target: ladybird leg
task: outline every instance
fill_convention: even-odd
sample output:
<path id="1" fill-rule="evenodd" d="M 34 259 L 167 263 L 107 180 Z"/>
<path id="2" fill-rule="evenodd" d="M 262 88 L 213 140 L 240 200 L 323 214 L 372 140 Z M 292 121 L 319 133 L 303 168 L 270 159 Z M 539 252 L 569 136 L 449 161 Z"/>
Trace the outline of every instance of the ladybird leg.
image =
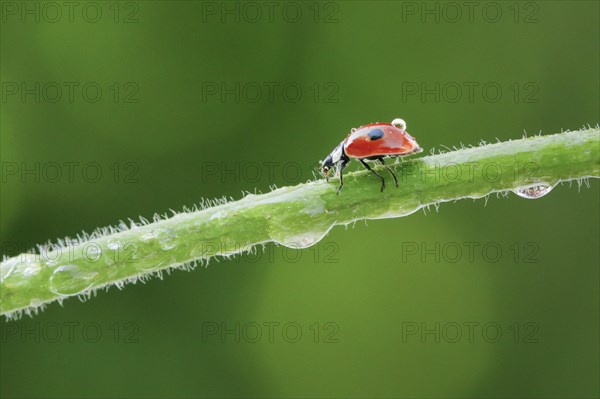
<path id="1" fill-rule="evenodd" d="M 379 158 L 379 162 L 380 161 L 382 165 L 384 165 L 393 177 L 396 186 L 398 189 L 398 181 L 397 177 L 393 171 L 385 162 L 384 158 Z"/>
<path id="2" fill-rule="evenodd" d="M 385 179 L 368 165 L 363 159 L 359 159 L 359 160 L 365 167 L 367 169 L 373 173 L 380 179 L 382 183 L 381 188 L 381 192 L 384 190 L 385 186 Z"/>
<path id="3" fill-rule="evenodd" d="M 340 184 L 336 193 L 338 196 L 344 184 L 343 181 L 343 170 L 346 166 L 349 161 L 349 159 L 344 159 L 340 164 L 339 168 Z"/>

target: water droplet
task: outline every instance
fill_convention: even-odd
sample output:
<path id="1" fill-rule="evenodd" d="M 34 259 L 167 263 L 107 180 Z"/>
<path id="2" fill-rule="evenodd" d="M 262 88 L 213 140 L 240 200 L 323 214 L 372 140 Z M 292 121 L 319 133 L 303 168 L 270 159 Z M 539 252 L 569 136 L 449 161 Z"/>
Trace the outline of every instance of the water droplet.
<path id="1" fill-rule="evenodd" d="M 150 271 L 166 266 L 175 262 L 175 255 L 168 255 L 163 252 L 159 251 L 153 251 L 131 263 L 133 267 L 141 272 L 146 272 Z"/>
<path id="2" fill-rule="evenodd" d="M 177 243 L 176 238 L 177 240 L 177 235 L 173 229 L 169 228 L 164 228 L 159 231 L 158 236 L 158 240 L 159 246 L 162 250 L 167 251 L 175 248 Z"/>
<path id="3" fill-rule="evenodd" d="M 72 264 L 60 266 L 55 269 L 50 279 L 50 290 L 57 295 L 67 295 L 67 296 L 80 294 L 93 286 L 98 276 L 98 272 L 82 270 L 79 266 Z"/>
<path id="4" fill-rule="evenodd" d="M 147 242 L 156 239 L 158 236 L 156 230 L 150 230 L 142 235 L 141 237 L 142 241 Z"/>
<path id="5" fill-rule="evenodd" d="M 520 197 L 528 199 L 535 199 L 540 198 L 548 194 L 548 193 L 555 187 L 546 183 L 538 183 L 538 184 L 520 187 L 517 188 L 511 191 Z"/>
<path id="6" fill-rule="evenodd" d="M 94 259 L 96 260 L 100 258 L 102 251 L 98 244 L 94 245 L 87 246 L 85 250 L 86 254 L 85 254 L 87 258 Z"/>
<path id="7" fill-rule="evenodd" d="M 8 259 L 0 264 L 0 282 L 8 280 L 11 275 L 22 275 L 29 276 L 35 274 L 41 270 L 41 265 L 38 260 L 39 255 L 29 254 L 23 254 L 16 257 Z M 15 280 L 17 285 L 24 282 L 24 281 Z"/>
<path id="8" fill-rule="evenodd" d="M 315 244 L 319 241 L 321 236 L 305 235 L 301 236 L 295 237 L 290 237 L 288 241 L 286 241 L 284 245 L 291 248 L 306 248 L 311 246 Z"/>
<path id="9" fill-rule="evenodd" d="M 326 235 L 332 226 L 328 226 L 323 229 L 314 229 L 311 231 L 304 232 L 297 234 L 291 234 L 283 236 L 278 236 L 282 234 L 281 232 L 271 238 L 277 243 L 284 246 L 297 249 L 306 248 L 316 244 Z"/>
<path id="10" fill-rule="evenodd" d="M 157 243 L 159 248 L 165 251 L 175 248 L 177 243 L 176 240 L 178 237 L 175 231 L 171 228 L 161 228 L 152 230 L 142 235 L 141 239 L 145 242 L 150 243 L 154 246 L 153 240 Z"/>

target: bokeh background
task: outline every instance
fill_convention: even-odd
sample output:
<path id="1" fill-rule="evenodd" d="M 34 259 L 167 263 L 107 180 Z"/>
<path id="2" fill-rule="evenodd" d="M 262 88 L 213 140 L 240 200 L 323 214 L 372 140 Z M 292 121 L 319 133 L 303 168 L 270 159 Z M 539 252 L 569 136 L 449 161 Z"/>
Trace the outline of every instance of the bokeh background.
<path id="1" fill-rule="evenodd" d="M 244 3 L 184 1 L 82 2 L 70 13 L 68 7 L 40 2 L 2 2 L 1 52 L 1 235 L 3 255 L 14 255 L 45 241 L 115 223 L 119 220 L 182 208 L 206 198 L 241 195 L 242 191 L 268 191 L 270 185 L 294 185 L 312 178 L 319 161 L 355 126 L 402 117 L 424 148 L 513 139 L 524 135 L 575 129 L 599 123 L 599 2 L 591 1 L 479 2 L 471 12 L 464 3 L 372 1 Z M 192 272 L 176 271 L 164 279 L 103 292 L 85 303 L 73 298 L 32 318 L 1 322 L 0 395 L 12 397 L 599 397 L 599 184 L 591 180 L 590 187 L 558 186 L 549 196 L 533 201 L 512 197 L 443 204 L 438 212 L 420 212 L 407 217 L 334 228 L 317 247 L 298 251 L 268 245 L 263 253 L 216 262 Z M 498 259 L 481 251 L 486 245 L 503 250 Z M 233 333 L 220 338 L 221 329 L 240 329 L 239 343 Z M 50 168 L 59 163 L 62 176 L 56 180 Z M 405 245 L 418 245 L 418 255 L 407 254 Z M 469 242 L 477 246 L 472 259 L 465 249 Z M 451 249 L 457 245 L 465 250 L 456 260 Z M 217 325 L 217 335 L 202 335 Z M 257 324 L 263 334 L 255 340 Z"/>

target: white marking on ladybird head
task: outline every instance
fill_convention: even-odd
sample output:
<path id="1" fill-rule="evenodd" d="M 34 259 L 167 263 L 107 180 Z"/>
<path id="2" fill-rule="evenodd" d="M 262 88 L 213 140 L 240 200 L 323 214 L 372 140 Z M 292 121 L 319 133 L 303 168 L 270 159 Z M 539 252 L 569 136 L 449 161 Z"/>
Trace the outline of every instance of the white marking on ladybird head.
<path id="1" fill-rule="evenodd" d="M 327 178 L 330 174 L 334 166 L 336 167 L 341 160 L 343 153 L 343 146 L 344 142 L 341 142 L 324 160 L 320 162 L 321 164 L 322 174 Z"/>
<path id="2" fill-rule="evenodd" d="M 391 123 L 393 125 L 403 130 L 406 130 L 407 126 L 406 122 L 403 119 L 399 118 L 395 118 Z"/>
<path id="3" fill-rule="evenodd" d="M 339 162 L 340 162 L 343 152 L 343 142 L 342 142 L 334 149 L 330 155 L 331 155 L 333 163 L 335 164 Z"/>

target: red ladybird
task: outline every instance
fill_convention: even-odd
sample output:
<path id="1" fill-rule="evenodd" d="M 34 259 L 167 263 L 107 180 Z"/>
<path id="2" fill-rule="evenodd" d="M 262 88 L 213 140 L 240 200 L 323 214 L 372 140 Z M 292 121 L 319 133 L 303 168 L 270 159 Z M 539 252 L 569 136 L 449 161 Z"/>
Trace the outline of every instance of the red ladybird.
<path id="1" fill-rule="evenodd" d="M 398 118 L 393 120 L 391 124 L 383 123 L 374 123 L 362 126 L 357 129 L 352 129 L 350 134 L 321 162 L 323 173 L 328 180 L 331 169 L 335 166 L 340 175 L 340 185 L 337 191 L 339 193 L 343 185 L 343 177 L 342 172 L 352 157 L 358 159 L 367 169 L 375 174 L 382 181 L 381 192 L 385 187 L 385 179 L 368 165 L 365 161 L 378 161 L 387 168 L 393 177 L 396 187 L 398 187 L 398 180 L 393 171 L 385 163 L 384 158 L 391 157 L 405 156 L 423 151 L 414 138 L 405 131 L 406 125 L 404 120 Z"/>

